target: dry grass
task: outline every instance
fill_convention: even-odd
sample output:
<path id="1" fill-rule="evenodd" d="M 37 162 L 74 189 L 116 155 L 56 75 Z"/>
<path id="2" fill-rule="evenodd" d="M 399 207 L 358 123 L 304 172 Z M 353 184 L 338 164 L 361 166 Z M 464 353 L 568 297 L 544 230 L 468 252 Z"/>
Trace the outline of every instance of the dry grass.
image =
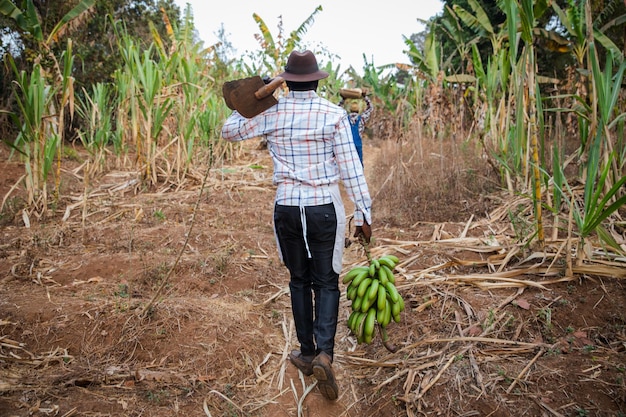
<path id="1" fill-rule="evenodd" d="M 413 128 L 400 141 L 388 140 L 381 142 L 379 157 L 372 164 L 371 186 L 376 190 L 374 204 L 378 218 L 392 225 L 411 225 L 417 222 L 425 222 L 466 221 L 471 215 L 484 216 L 491 203 L 485 197 L 498 188 L 494 172 L 483 156 L 481 150 L 460 138 L 430 139 L 419 135 L 419 129 Z"/>

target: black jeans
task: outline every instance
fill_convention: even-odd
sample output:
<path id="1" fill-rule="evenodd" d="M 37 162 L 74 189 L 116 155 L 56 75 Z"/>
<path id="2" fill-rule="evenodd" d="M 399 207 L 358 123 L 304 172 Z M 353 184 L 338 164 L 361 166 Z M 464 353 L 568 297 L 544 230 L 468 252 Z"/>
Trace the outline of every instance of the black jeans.
<path id="1" fill-rule="evenodd" d="M 275 228 L 284 262 L 290 273 L 290 286 L 292 310 L 298 339 L 303 355 L 312 355 L 325 351 L 332 359 L 334 352 L 334 341 L 337 325 L 340 294 L 338 282 L 339 274 L 333 270 L 332 262 L 337 226 L 337 219 L 333 203 L 319 206 L 310 206 L 305 208 L 306 226 L 307 231 L 306 242 L 303 233 L 300 208 L 296 206 L 287 206 L 275 205 L 274 214 Z"/>

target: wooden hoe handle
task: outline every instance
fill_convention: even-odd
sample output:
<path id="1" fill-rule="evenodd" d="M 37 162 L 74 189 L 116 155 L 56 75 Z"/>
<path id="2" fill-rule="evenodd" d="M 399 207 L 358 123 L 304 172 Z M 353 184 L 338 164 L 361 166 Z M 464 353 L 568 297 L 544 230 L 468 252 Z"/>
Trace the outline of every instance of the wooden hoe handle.
<path id="1" fill-rule="evenodd" d="M 274 92 L 277 88 L 281 86 L 284 81 L 283 77 L 278 77 L 273 78 L 270 82 L 257 90 L 254 95 L 255 95 L 256 99 L 260 100 L 267 97 Z"/>

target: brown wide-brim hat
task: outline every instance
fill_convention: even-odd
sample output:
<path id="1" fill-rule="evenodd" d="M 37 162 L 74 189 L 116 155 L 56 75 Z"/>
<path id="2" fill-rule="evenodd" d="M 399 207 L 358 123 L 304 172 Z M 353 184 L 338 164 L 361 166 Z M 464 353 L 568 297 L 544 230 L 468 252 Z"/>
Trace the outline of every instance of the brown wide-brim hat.
<path id="1" fill-rule="evenodd" d="M 301 82 L 308 82 L 323 79 L 329 76 L 328 72 L 319 69 L 317 61 L 314 55 L 309 49 L 303 52 L 294 51 L 289 55 L 285 70 L 280 76 L 286 81 Z"/>

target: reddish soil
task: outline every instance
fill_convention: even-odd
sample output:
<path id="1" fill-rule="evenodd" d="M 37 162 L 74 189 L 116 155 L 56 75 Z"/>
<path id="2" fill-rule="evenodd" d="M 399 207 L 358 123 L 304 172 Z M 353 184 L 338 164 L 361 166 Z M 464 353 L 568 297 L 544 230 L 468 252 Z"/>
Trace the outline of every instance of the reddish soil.
<path id="1" fill-rule="evenodd" d="M 490 236 L 507 236 L 508 226 L 476 222 L 465 234 L 465 223 L 374 224 L 374 254 L 394 253 L 402 260 L 397 272 L 398 287 L 407 304 L 401 321 L 387 327 L 398 352 L 385 350 L 378 337 L 369 345 L 358 345 L 342 320 L 338 331 L 335 367 L 341 392 L 337 402 L 327 402 L 315 388 L 304 394 L 316 380 L 301 375 L 286 359 L 286 354 L 297 346 L 289 304 L 288 275 L 277 256 L 272 226 L 271 164 L 266 152 L 250 142 L 242 159 L 231 166 L 211 169 L 196 211 L 204 170 L 177 190 L 137 192 L 132 186 L 122 186 L 133 174 L 113 171 L 92 182 L 86 206 L 77 204 L 63 221 L 68 206 L 82 200 L 82 180 L 70 171 L 64 171 L 64 199 L 54 212 L 26 227 L 19 206 L 20 189 L 13 190 L 0 219 L 0 416 L 383 416 L 626 416 L 626 296 L 624 278 L 589 273 L 573 276 L 517 275 L 526 284 L 494 286 L 487 276 L 498 268 L 485 266 L 485 260 L 502 259 L 503 253 L 484 244 L 482 252 L 452 239 L 460 236 L 487 241 Z M 5 196 L 24 170 L 18 162 L 0 162 L 0 196 Z M 345 251 L 345 270 L 365 260 L 363 249 L 355 243 Z M 376 165 L 377 147 L 366 144 L 367 167 Z M 341 318 L 348 318 L 350 303 L 342 297 Z M 0 161 L 8 160 L 5 148 Z M 475 277 L 460 281 L 456 276 Z"/>

